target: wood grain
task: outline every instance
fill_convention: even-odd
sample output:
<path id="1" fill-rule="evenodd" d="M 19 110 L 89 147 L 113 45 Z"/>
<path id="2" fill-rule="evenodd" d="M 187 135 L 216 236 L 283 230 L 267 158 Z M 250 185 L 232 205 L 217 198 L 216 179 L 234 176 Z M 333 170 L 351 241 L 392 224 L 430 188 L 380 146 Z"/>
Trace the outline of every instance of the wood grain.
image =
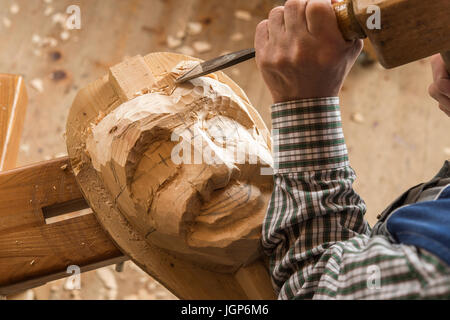
<path id="1" fill-rule="evenodd" d="M 54 205 L 77 203 L 77 209 L 88 207 L 83 198 L 82 194 L 72 173 L 67 158 L 60 159 L 0 173 L 0 294 L 10 294 L 44 284 L 49 281 L 69 276 L 66 270 L 69 265 L 78 265 L 82 271 L 88 271 L 93 269 L 122 261 L 126 259 L 100 227 L 94 215 L 90 214 L 67 219 L 56 223 L 47 224 L 45 219 L 57 215 Z M 54 207 L 48 217 L 44 216 L 43 209 Z M 72 211 L 75 207 L 61 207 L 61 213 Z"/>
<path id="2" fill-rule="evenodd" d="M 16 161 L 19 149 L 20 139 L 21 139 L 28 99 L 23 77 L 16 75 L 12 75 L 0 74 L 0 171 L 11 169 L 16 166 Z"/>

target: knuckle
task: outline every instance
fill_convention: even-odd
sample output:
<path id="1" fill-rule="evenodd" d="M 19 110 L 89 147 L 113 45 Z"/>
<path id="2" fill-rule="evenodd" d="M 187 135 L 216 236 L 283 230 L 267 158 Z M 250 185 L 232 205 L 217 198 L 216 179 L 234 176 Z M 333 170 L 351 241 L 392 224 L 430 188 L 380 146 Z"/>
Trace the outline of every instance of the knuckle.
<path id="1" fill-rule="evenodd" d="M 433 84 L 428 88 L 428 92 L 431 97 L 437 100 L 438 98 L 437 89 L 435 85 L 436 84 Z"/>
<path id="2" fill-rule="evenodd" d="M 320 1 L 316 1 L 314 2 L 309 2 L 307 7 L 310 13 L 311 13 L 315 15 L 320 15 L 326 12 L 330 9 L 330 5 L 327 4 L 327 3 Z"/>
<path id="3" fill-rule="evenodd" d="M 270 12 L 269 17 L 274 17 L 272 16 L 278 15 L 284 12 L 284 7 L 280 6 L 273 8 Z"/>
<path id="4" fill-rule="evenodd" d="M 299 0 L 288 0 L 285 4 L 285 8 L 292 9 L 296 9 L 298 8 L 300 4 Z"/>
<path id="5" fill-rule="evenodd" d="M 287 66 L 289 63 L 289 57 L 285 54 L 282 52 L 278 52 L 280 53 L 275 53 L 273 57 L 273 63 L 272 61 L 273 66 L 277 68 L 281 68 Z"/>
<path id="6" fill-rule="evenodd" d="M 266 29 L 267 27 L 268 21 L 267 19 L 262 21 L 257 25 L 256 30 L 258 31 L 262 31 Z"/>

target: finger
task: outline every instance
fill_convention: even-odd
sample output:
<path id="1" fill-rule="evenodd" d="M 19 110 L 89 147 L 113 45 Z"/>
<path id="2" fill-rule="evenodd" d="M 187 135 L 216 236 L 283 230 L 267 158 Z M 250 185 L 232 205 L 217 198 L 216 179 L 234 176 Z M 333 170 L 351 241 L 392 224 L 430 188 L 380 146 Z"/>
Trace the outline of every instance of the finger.
<path id="1" fill-rule="evenodd" d="M 450 98 L 450 79 L 449 79 L 441 78 L 443 79 L 438 79 L 435 83 L 439 91 L 444 95 Z"/>
<path id="2" fill-rule="evenodd" d="M 446 70 L 446 67 L 444 62 L 440 54 L 436 54 L 438 55 L 434 55 L 431 59 L 431 63 L 433 74 L 433 78 L 435 82 L 439 79 L 449 79 L 450 77 Z"/>
<path id="3" fill-rule="evenodd" d="M 441 93 L 439 89 L 436 84 L 432 84 L 429 89 L 429 93 L 431 97 L 432 97 L 441 105 L 440 107 L 450 112 L 450 98 L 447 96 Z"/>
<path id="4" fill-rule="evenodd" d="M 445 107 L 441 105 L 439 105 L 439 108 L 450 117 L 450 109 L 445 109 Z"/>
<path id="5" fill-rule="evenodd" d="M 284 10 L 284 17 L 286 29 L 287 33 L 297 33 L 303 31 L 301 30 L 306 30 L 306 8 L 307 0 L 288 0 L 285 5 Z"/>
<path id="6" fill-rule="evenodd" d="M 264 20 L 257 25 L 255 36 L 255 50 L 258 52 L 262 50 L 266 45 L 269 40 L 268 24 L 268 20 Z"/>
<path id="7" fill-rule="evenodd" d="M 284 7 L 279 6 L 271 10 L 270 14 L 269 15 L 268 25 L 269 35 L 269 41 L 277 41 L 285 30 L 284 19 Z"/>
<path id="8" fill-rule="evenodd" d="M 331 0 L 308 0 L 306 8 L 306 15 L 307 27 L 310 33 L 314 35 L 322 34 L 325 30 L 338 30 L 337 19 L 333 8 L 331 4 Z"/>
<path id="9" fill-rule="evenodd" d="M 357 39 L 353 41 L 352 48 L 354 50 L 355 54 L 352 56 L 355 56 L 357 58 L 361 53 L 364 47 L 364 41 L 360 39 Z"/>

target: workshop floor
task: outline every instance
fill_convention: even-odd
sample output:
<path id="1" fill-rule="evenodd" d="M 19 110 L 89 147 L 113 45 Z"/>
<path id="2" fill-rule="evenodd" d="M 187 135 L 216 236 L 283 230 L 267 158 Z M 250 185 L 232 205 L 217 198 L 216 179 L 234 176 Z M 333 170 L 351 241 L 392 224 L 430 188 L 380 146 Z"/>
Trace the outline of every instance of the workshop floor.
<path id="1" fill-rule="evenodd" d="M 159 51 L 173 51 L 187 53 L 205 59 L 227 52 L 252 47 L 255 27 L 279 1 L 271 0 L 130 0 L 126 1 L 108 0 L 0 0 L 0 73 L 24 74 L 29 95 L 29 104 L 19 157 L 18 166 L 66 155 L 64 135 L 66 117 L 74 97 L 79 89 L 108 72 L 108 67 L 119 62 L 125 57 Z M 450 155 L 449 119 L 437 109 L 436 103 L 427 96 L 427 89 L 432 79 L 428 59 L 392 70 L 385 70 L 377 65 L 366 66 L 359 64 L 352 71 L 342 93 L 342 107 L 344 126 L 352 164 L 358 175 L 356 188 L 366 201 L 369 209 L 367 216 L 371 224 L 375 223 L 377 214 L 403 190 L 433 176 Z M 68 290 L 64 279 L 14 297 L 21 299 L 169 299 L 174 297 L 129 261 L 123 273 L 115 273 L 113 267 L 82 274 L 82 288 L 79 292 Z M 226 71 L 246 92 L 267 123 L 270 124 L 270 97 L 252 60 Z M 79 5 L 81 9 L 81 29 L 69 31 L 63 29 L 61 22 L 69 5 Z M 196 25 L 189 22 L 200 22 L 201 29 Z"/>

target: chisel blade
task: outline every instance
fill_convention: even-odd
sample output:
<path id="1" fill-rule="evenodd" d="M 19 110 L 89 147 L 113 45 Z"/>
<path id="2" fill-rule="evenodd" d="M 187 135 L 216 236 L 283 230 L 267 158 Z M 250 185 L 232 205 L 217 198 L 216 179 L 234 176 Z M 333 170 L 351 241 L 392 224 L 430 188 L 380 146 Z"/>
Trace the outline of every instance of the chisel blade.
<path id="1" fill-rule="evenodd" d="M 251 59 L 255 57 L 255 49 L 247 49 L 228 54 L 205 62 L 198 65 L 177 79 L 175 83 L 182 83 L 202 76 L 210 74 L 214 72 L 228 68 L 237 64 Z"/>

